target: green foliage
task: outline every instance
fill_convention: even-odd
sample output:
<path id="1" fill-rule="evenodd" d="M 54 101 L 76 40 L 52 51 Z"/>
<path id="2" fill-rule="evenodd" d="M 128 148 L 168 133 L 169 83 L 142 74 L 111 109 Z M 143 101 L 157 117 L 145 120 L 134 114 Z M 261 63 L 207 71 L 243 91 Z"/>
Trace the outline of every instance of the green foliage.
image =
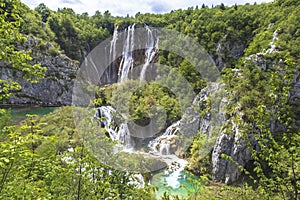
<path id="1" fill-rule="evenodd" d="M 46 22 L 51 13 L 51 10 L 43 3 L 39 4 L 35 9 L 41 16 L 42 17 L 42 21 L 45 22 Z"/>
<path id="2" fill-rule="evenodd" d="M 132 23 L 168 28 L 194 37 L 215 60 L 221 58 L 225 64 L 222 76 L 230 96 L 226 117 L 236 123 L 244 134 L 244 139 L 253 133 L 259 145 L 259 150 L 252 148 L 252 144 L 248 141 L 254 160 L 254 169 L 250 172 L 239 166 L 242 171 L 253 178 L 255 188 L 246 186 L 236 188 L 221 186 L 211 189 L 199 189 L 201 194 L 193 198 L 204 199 L 295 199 L 299 198 L 299 168 L 300 164 L 299 155 L 300 134 L 299 127 L 295 126 L 295 120 L 300 117 L 299 100 L 289 100 L 295 73 L 299 70 L 300 20 L 298 12 L 300 8 L 298 0 L 277 0 L 273 3 L 227 7 L 223 4 L 210 9 L 203 4 L 201 9 L 195 8 L 182 9 L 159 15 L 137 13 L 135 17 L 112 17 L 108 10 L 102 14 L 98 11 L 91 17 L 87 13 L 77 14 L 71 9 L 63 8 L 54 13 L 42 3 L 33 11 L 18 0 L 0 2 L 0 59 L 3 63 L 0 68 L 8 68 L 22 73 L 24 78 L 34 82 L 43 77 L 45 69 L 38 65 L 30 65 L 32 52 L 15 48 L 26 41 L 24 35 L 32 35 L 38 39 L 38 49 L 55 57 L 60 50 L 71 58 L 79 60 L 100 42 L 111 36 L 116 25 L 122 30 Z M 18 127 L 10 126 L 10 113 L 1 109 L 0 118 L 0 199 L 152 199 L 150 188 L 138 189 L 129 184 L 129 176 L 124 172 L 112 169 L 99 161 L 99 155 L 103 155 L 112 144 L 101 130 L 92 129 L 89 120 L 83 120 L 79 127 L 75 127 L 70 108 L 63 108 L 56 113 L 40 118 L 30 117 Z M 128 82 L 123 85 L 111 86 L 99 89 L 97 105 L 115 104 L 124 106 L 123 101 L 128 101 L 123 110 L 129 108 L 129 113 L 136 122 L 145 125 L 153 115 L 166 111 L 168 125 L 179 119 L 182 113 L 181 106 L 190 105 L 190 98 L 187 94 L 198 93 L 206 84 L 197 70 L 191 63 L 179 56 L 169 52 L 159 51 L 159 63 L 173 67 L 173 71 L 164 80 L 167 86 L 173 85 L 174 91 L 160 83 L 151 83 L 139 86 L 134 82 Z M 209 156 L 202 158 L 200 149 L 207 143 L 205 135 L 198 133 L 190 149 L 190 170 L 198 174 L 205 174 L 209 172 Z M 0 80 L 0 100 L 7 99 L 12 92 L 21 89 L 20 84 L 8 79 Z M 273 39 L 276 46 L 274 54 L 266 53 Z M 184 87 L 178 73 L 188 81 L 192 89 Z M 259 63 L 255 63 L 247 57 L 257 53 Z M 96 136 L 103 136 L 101 142 L 94 140 Z M 47 49 L 47 42 L 53 44 L 53 48 Z M 172 198 L 167 192 L 163 198 L 168 199 Z M 181 46 L 174 41 L 175 47 L 180 50 Z M 237 162 L 228 156 L 223 156 L 232 162 Z M 278 39 L 273 38 L 275 30 L 278 34 Z M 225 130 L 231 131 L 229 122 Z M 102 150 L 99 145 L 105 144 Z M 196 63 L 202 66 L 206 63 Z M 201 117 L 206 114 L 203 110 Z"/>
<path id="3" fill-rule="evenodd" d="M 152 199 L 152 190 L 148 187 L 141 189 L 137 189 L 135 185 L 130 183 L 130 176 L 127 172 L 119 171 L 107 166 L 99 161 L 86 147 L 85 138 L 96 130 L 91 128 L 89 117 L 80 124 L 86 129 L 78 129 L 74 126 L 72 108 L 67 107 L 58 110 L 50 115 L 44 117 L 38 118 L 31 116 L 19 127 L 5 127 L 8 133 L 5 138 L 1 138 L 0 149 L 0 164 L 1 168 L 0 173 L 1 178 L 0 185 L 0 198 L 3 199 L 95 199 Z M 78 108 L 75 112 L 86 112 Z"/>
<path id="4" fill-rule="evenodd" d="M 181 106 L 179 98 L 174 95 L 169 89 L 161 84 L 153 82 L 146 84 L 140 85 L 139 81 L 133 81 L 129 80 L 124 83 L 120 84 L 116 84 L 112 86 L 104 88 L 100 88 L 97 93 L 97 99 L 93 102 L 97 105 L 112 105 L 118 108 L 122 113 L 126 113 L 132 119 L 137 123 L 143 125 L 149 123 L 149 119 L 155 116 L 164 116 L 164 112 L 166 115 L 166 122 L 168 126 L 173 122 L 179 119 L 182 113 Z M 161 120 L 165 123 L 164 118 L 156 120 Z"/>
<path id="5" fill-rule="evenodd" d="M 211 158 L 210 154 L 204 150 L 203 150 L 205 145 L 208 141 L 207 140 L 207 136 L 204 134 L 198 133 L 194 140 L 190 149 L 190 156 L 188 160 L 189 161 L 188 170 L 192 171 L 195 174 L 203 176 L 204 175 L 210 174 L 211 166 L 210 167 Z"/>
<path id="6" fill-rule="evenodd" d="M 265 54 L 260 54 L 260 59 L 266 64 L 261 68 L 251 60 L 245 60 L 235 73 L 231 72 L 224 76 L 226 82 L 228 82 L 228 88 L 233 94 L 232 99 L 236 102 L 230 105 L 233 108 L 239 108 L 239 114 L 229 108 L 229 115 L 233 115 L 235 121 L 243 131 L 245 139 L 249 134 L 253 134 L 258 144 L 259 148 L 253 149 L 253 141 L 248 141 L 248 148 L 251 150 L 254 161 L 254 168 L 252 169 L 255 175 L 251 172 L 243 171 L 253 179 L 258 191 L 267 196 L 279 196 L 283 199 L 295 199 L 299 198 L 299 150 L 299 132 L 299 127 L 295 126 L 295 122 L 297 115 L 290 102 L 289 94 L 293 87 L 293 81 L 297 70 L 299 70 L 298 64 L 293 61 L 297 59 L 298 55 L 292 55 L 283 51 L 271 55 Z M 262 38 L 258 35 L 260 42 L 254 40 L 254 45 L 258 46 L 255 42 L 259 44 L 265 44 L 272 39 L 270 36 Z M 281 32 L 280 38 L 284 38 L 288 33 Z M 290 37 L 291 42 L 298 40 L 297 37 Z M 280 24 L 281 28 L 287 25 Z M 241 121 L 239 116 L 242 116 L 243 122 Z M 289 49 L 286 44 L 284 49 Z M 240 168 L 242 171 L 246 169 Z"/>
<path id="7" fill-rule="evenodd" d="M 19 8 L 17 6 L 19 3 L 19 1 L 15 0 L 13 1 L 0 4 L 0 46 L 3 47 L 0 51 L 0 60 L 3 61 L 2 67 L 4 67 L 22 72 L 23 77 L 31 81 L 32 82 L 36 82 L 40 78 L 44 76 L 45 69 L 38 64 L 34 65 L 29 64 L 29 61 L 32 60 L 30 55 L 30 51 L 16 50 L 15 45 L 18 42 L 23 42 L 27 40 L 23 35 L 19 33 L 18 28 L 22 20 L 17 13 Z M 9 97 L 12 91 L 21 89 L 20 84 L 14 81 L 5 79 L 6 80 L 0 79 L 0 101 Z"/>
<path id="8" fill-rule="evenodd" d="M 47 23 L 55 35 L 55 41 L 59 44 L 61 49 L 65 52 L 67 56 L 71 58 L 71 59 L 82 60 L 85 53 L 90 51 L 100 42 L 109 37 L 113 30 L 111 30 L 111 19 L 107 13 L 103 16 L 99 13 L 92 17 L 85 14 L 80 15 L 76 15 L 72 10 L 65 8 L 56 13 L 52 12 L 50 14 L 47 18 Z"/>

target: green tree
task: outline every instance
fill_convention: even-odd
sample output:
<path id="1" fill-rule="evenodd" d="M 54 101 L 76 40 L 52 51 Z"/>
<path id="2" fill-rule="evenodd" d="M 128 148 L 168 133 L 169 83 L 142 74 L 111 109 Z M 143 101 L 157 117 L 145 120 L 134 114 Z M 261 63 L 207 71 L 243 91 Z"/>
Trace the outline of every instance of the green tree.
<path id="1" fill-rule="evenodd" d="M 40 4 L 34 9 L 41 15 L 42 19 L 43 22 L 47 22 L 48 17 L 49 17 L 51 12 L 49 8 L 43 3 Z"/>
<path id="2" fill-rule="evenodd" d="M 10 2 L 0 3 L 0 47 L 1 45 L 0 54 L 0 60 L 3 60 L 2 68 L 6 68 L 12 70 L 20 71 L 22 74 L 22 76 L 32 82 L 36 82 L 40 78 L 44 76 L 45 69 L 38 64 L 32 65 L 28 62 L 32 59 L 30 55 L 31 52 L 29 51 L 20 50 L 16 49 L 16 43 L 21 43 L 26 41 L 26 37 L 19 33 L 18 29 L 22 20 L 17 13 L 18 11 L 18 5 L 21 3 L 17 0 L 14 0 Z M 20 84 L 10 79 L 0 79 L 0 100 L 2 100 L 9 97 L 12 91 L 18 90 L 22 89 L 21 88 Z M 8 3 L 14 9 L 7 10 Z"/>
<path id="3" fill-rule="evenodd" d="M 224 4 L 222 3 L 221 2 L 220 8 L 221 10 L 225 10 L 226 9 Z"/>

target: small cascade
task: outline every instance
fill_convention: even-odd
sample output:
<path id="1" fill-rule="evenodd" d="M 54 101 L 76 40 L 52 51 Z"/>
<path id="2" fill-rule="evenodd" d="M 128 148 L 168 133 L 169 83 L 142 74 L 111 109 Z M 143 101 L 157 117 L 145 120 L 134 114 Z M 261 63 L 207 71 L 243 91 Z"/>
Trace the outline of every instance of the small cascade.
<path id="1" fill-rule="evenodd" d="M 133 174 L 132 176 L 131 174 L 130 181 L 129 183 L 135 185 L 137 189 L 138 188 L 143 188 L 145 187 L 145 183 L 144 178 L 142 175 L 143 174 Z"/>
<path id="2" fill-rule="evenodd" d="M 163 140 L 160 142 L 159 149 L 160 154 L 164 155 L 165 153 L 166 155 L 170 154 L 170 142 L 165 140 Z M 158 146 L 157 144 L 156 147 Z"/>
<path id="3" fill-rule="evenodd" d="M 109 134 L 110 138 L 113 138 L 111 139 L 116 140 L 116 136 L 117 134 L 115 128 L 113 124 L 113 120 L 112 113 L 116 111 L 110 106 L 103 106 L 98 108 L 96 113 L 94 117 L 100 119 L 100 126 L 106 130 Z"/>
<path id="4" fill-rule="evenodd" d="M 113 107 L 109 106 L 103 106 L 99 107 L 94 117 L 97 119 L 100 119 L 100 126 L 105 129 L 108 133 L 110 138 L 114 141 L 118 141 L 119 143 L 120 144 L 124 146 L 124 149 L 133 149 L 132 144 L 133 142 L 131 141 L 130 132 L 126 123 L 122 123 L 118 126 L 117 126 L 113 117 L 113 115 L 117 113 L 115 109 Z"/>
<path id="5" fill-rule="evenodd" d="M 172 124 L 172 125 L 167 128 L 164 134 L 164 135 L 169 136 L 176 135 L 178 133 L 179 129 L 179 127 L 180 121 L 178 121 Z"/>
<path id="6" fill-rule="evenodd" d="M 172 125 L 167 128 L 163 135 L 160 136 L 149 142 L 148 147 L 152 150 L 158 152 L 160 152 L 161 155 L 167 155 L 175 153 L 178 143 L 179 125 L 180 121 L 176 121 L 178 122 L 172 124 Z"/>
<path id="7" fill-rule="evenodd" d="M 120 126 L 120 127 L 117 133 L 117 139 L 115 139 L 125 146 L 125 149 L 132 149 L 133 147 L 132 148 L 132 143 L 129 129 L 127 124 L 126 123 L 122 123 Z"/>
<path id="8" fill-rule="evenodd" d="M 266 53 L 272 54 L 276 52 L 276 42 L 278 39 L 278 32 L 276 29 L 274 33 L 273 32 L 273 37 L 271 42 L 270 43 L 270 47 L 272 48 L 267 49 Z"/>
<path id="9" fill-rule="evenodd" d="M 122 82 L 128 79 L 129 74 L 133 67 L 134 61 L 133 55 L 134 45 L 135 47 L 134 40 L 135 24 L 132 24 L 134 25 L 128 27 L 125 32 L 126 32 L 126 38 L 124 42 L 122 55 L 122 59 L 120 64 L 118 76 L 118 82 Z"/>
<path id="10" fill-rule="evenodd" d="M 184 171 L 185 166 L 189 163 L 187 161 L 182 159 L 178 159 L 178 160 L 171 163 L 171 165 L 169 165 L 167 170 L 165 172 L 166 178 L 165 178 L 167 185 L 168 186 L 173 187 L 171 188 L 176 189 L 180 187 L 180 183 L 179 180 L 181 179 L 182 171 Z"/>

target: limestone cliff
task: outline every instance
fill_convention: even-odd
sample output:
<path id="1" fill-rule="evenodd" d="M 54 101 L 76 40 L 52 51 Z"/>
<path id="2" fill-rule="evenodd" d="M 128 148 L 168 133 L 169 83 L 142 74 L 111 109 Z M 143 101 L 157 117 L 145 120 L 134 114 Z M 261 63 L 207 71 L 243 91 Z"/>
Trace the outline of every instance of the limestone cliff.
<path id="1" fill-rule="evenodd" d="M 41 79 L 38 83 L 31 83 L 23 79 L 22 78 L 22 73 L 13 71 L 4 65 L 0 66 L 1 74 L 1 79 L 11 79 L 17 81 L 23 88 L 19 91 L 14 92 L 12 96 L 7 100 L 1 103 L 10 104 L 31 104 L 54 105 L 70 105 L 72 101 L 72 95 L 73 81 L 76 76 L 76 73 L 79 66 L 78 62 L 72 60 L 66 56 L 59 53 L 60 52 L 53 54 L 49 53 L 50 49 L 53 48 L 51 44 L 47 43 L 45 52 L 41 52 L 38 48 L 38 40 L 33 37 L 28 37 L 28 41 L 20 46 L 18 48 L 25 50 L 32 50 L 32 58 L 33 56 L 32 64 L 38 63 L 47 68 L 45 78 Z"/>

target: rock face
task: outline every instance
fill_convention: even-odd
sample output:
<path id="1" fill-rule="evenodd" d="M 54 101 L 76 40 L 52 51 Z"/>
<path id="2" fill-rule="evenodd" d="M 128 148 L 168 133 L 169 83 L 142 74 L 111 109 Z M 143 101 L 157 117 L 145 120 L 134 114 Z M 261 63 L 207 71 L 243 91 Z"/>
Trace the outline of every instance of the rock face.
<path id="1" fill-rule="evenodd" d="M 241 173 L 236 164 L 229 161 L 229 160 L 222 158 L 222 154 L 228 155 L 232 158 L 234 162 L 238 163 L 238 165 L 245 167 L 247 163 L 251 160 L 251 151 L 247 149 L 247 146 L 237 125 L 232 122 L 232 127 L 229 131 L 225 129 L 221 132 L 214 147 L 212 155 L 212 167 L 213 179 L 217 181 L 225 182 L 226 184 L 230 184 L 236 181 L 240 178 Z M 254 148 L 258 148 L 256 142 L 250 134 L 249 138 Z"/>
<path id="2" fill-rule="evenodd" d="M 213 147 L 215 141 L 218 135 L 217 128 L 224 120 L 224 113 L 222 113 L 222 107 L 225 101 L 223 96 L 222 90 L 223 84 L 219 83 L 212 83 L 201 91 L 194 99 L 191 107 L 187 108 L 184 113 L 181 119 L 173 124 L 167 128 L 163 135 L 160 136 L 151 141 L 150 142 L 148 147 L 162 154 L 166 155 L 170 154 L 174 154 L 181 158 L 183 158 L 186 151 L 190 146 L 193 139 L 197 133 L 199 131 L 207 136 L 210 140 L 206 145 L 206 146 L 201 153 L 204 156 L 210 153 Z M 201 109 L 205 109 L 208 104 L 214 108 L 205 113 L 203 116 L 199 116 L 199 110 L 201 113 Z"/>
<path id="3" fill-rule="evenodd" d="M 35 49 L 37 48 L 37 40 L 32 37 L 28 37 L 28 41 L 19 48 L 22 49 L 33 49 L 33 59 L 32 64 L 38 63 L 47 68 L 45 78 L 41 79 L 38 83 L 31 83 L 21 78 L 22 74 L 18 72 L 14 72 L 4 66 L 0 66 L 1 73 L 0 78 L 3 79 L 11 79 L 19 82 L 22 87 L 22 90 L 14 93 L 10 98 L 2 103 L 13 104 L 32 104 L 55 105 L 70 105 L 72 101 L 72 97 L 73 81 L 76 76 L 76 73 L 79 66 L 78 62 L 74 61 L 63 55 L 52 56 L 45 53 L 37 53 Z M 46 47 L 47 49 L 51 48 L 51 44 L 47 44 Z"/>
<path id="4" fill-rule="evenodd" d="M 233 42 L 228 42 L 222 43 L 219 42 L 217 47 L 215 51 L 216 51 L 216 55 L 214 58 L 217 67 L 221 70 L 225 65 L 226 64 L 230 65 L 231 64 L 229 60 L 236 59 L 238 59 L 243 56 L 245 48 L 248 45 L 244 44 L 240 44 Z M 213 57 L 212 54 L 211 56 Z"/>
<path id="5" fill-rule="evenodd" d="M 241 131 L 240 131 L 238 126 L 232 121 L 226 117 L 225 112 L 229 97 L 228 96 L 225 91 L 222 90 L 222 84 L 212 84 L 211 86 L 201 91 L 198 96 L 198 99 L 194 99 L 200 104 L 200 108 L 206 112 L 200 117 L 199 125 L 199 129 L 201 133 L 206 134 L 210 138 L 216 138 L 211 145 L 213 146 L 211 165 L 212 169 L 212 176 L 215 181 L 225 182 L 226 184 L 230 184 L 238 180 L 241 174 L 236 165 L 228 160 L 223 158 L 222 159 L 222 154 L 228 155 L 237 163 L 242 166 L 245 166 L 251 159 L 251 152 L 247 148 L 246 144 L 242 137 Z M 255 149 L 256 148 L 256 144 L 254 140 L 250 134 L 249 138 Z M 209 153 L 211 149 L 207 149 L 207 154 Z"/>
<path id="6" fill-rule="evenodd" d="M 241 173 L 238 169 L 236 163 L 241 166 L 244 167 L 252 160 L 251 153 L 252 152 L 247 149 L 247 145 L 242 137 L 242 132 L 238 125 L 229 119 L 224 119 L 227 123 L 222 129 L 216 142 L 212 154 L 212 160 L 211 164 L 212 170 L 212 175 L 214 180 L 230 184 L 237 181 L 241 177 Z M 275 43 L 278 39 L 278 33 L 276 30 L 273 34 L 273 38 L 270 44 L 270 48 L 261 53 L 254 54 L 244 59 L 248 62 L 252 62 L 255 66 L 260 68 L 265 71 L 269 68 L 272 68 L 276 62 L 267 58 L 266 54 L 272 54 L 277 52 L 277 49 Z M 293 87 L 290 93 L 289 100 L 292 106 L 296 108 L 300 105 L 300 73 L 298 69 L 295 74 L 293 82 Z M 247 140 L 249 140 L 253 149 L 260 150 L 256 140 L 254 138 L 253 133 L 247 133 L 248 137 Z M 279 130 L 284 130 L 284 126 L 276 121 L 271 123 L 270 130 L 271 132 L 275 132 Z M 296 125 L 300 126 L 300 120 L 298 120 L 300 116 L 300 111 L 296 114 L 295 121 Z M 239 108 L 236 108 L 235 115 L 239 116 L 239 119 L 242 120 L 243 113 L 240 113 Z M 234 162 L 233 163 L 226 159 L 222 158 L 222 154 L 224 154 L 231 157 Z M 208 127 L 210 126 L 210 120 L 202 120 L 201 123 Z M 239 73 L 239 70 L 234 71 Z"/>
<path id="7" fill-rule="evenodd" d="M 294 85 L 294 86 L 291 92 L 290 93 L 290 100 L 291 104 L 296 110 L 298 107 L 298 112 L 296 113 L 295 122 L 297 126 L 300 126 L 300 112 L 299 108 L 300 102 L 300 71 L 298 70 L 297 70 L 293 81 Z"/>

